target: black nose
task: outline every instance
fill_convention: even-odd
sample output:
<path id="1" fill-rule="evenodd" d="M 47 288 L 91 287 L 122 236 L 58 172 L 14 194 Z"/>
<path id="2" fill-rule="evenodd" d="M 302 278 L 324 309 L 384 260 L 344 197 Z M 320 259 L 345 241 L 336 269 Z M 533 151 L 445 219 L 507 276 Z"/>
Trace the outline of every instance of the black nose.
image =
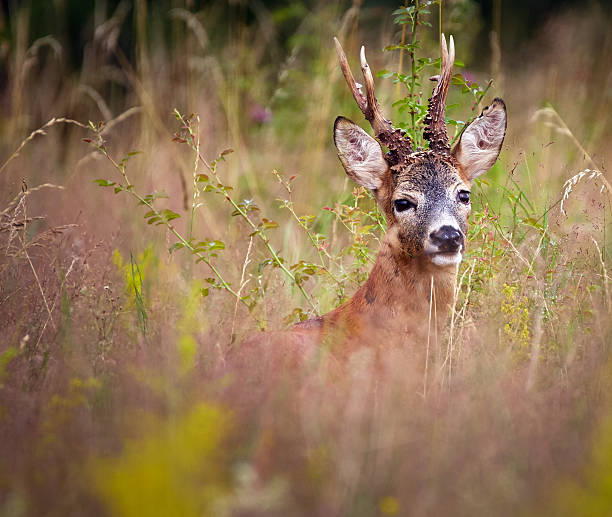
<path id="1" fill-rule="evenodd" d="M 430 238 L 433 244 L 438 247 L 439 252 L 457 252 L 463 244 L 463 235 L 458 229 L 451 226 L 445 225 L 430 234 Z"/>

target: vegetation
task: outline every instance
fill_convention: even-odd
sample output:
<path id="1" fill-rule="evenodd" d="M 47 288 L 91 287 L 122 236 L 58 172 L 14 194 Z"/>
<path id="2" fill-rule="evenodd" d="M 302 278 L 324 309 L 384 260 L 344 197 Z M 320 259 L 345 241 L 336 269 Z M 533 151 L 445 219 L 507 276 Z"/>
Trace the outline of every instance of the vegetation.
<path id="1" fill-rule="evenodd" d="M 101 1 L 86 22 L 82 57 L 59 31 L 36 39 L 41 14 L 30 3 L 11 10 L 1 51 L 9 77 L 1 93 L 0 155 L 0 515 L 590 515 L 612 513 L 610 305 L 610 183 L 606 176 L 611 128 L 607 71 L 610 65 L 608 15 L 598 6 L 555 14 L 519 52 L 501 51 L 499 34 L 492 32 L 489 49 L 475 47 L 480 11 L 472 0 L 410 1 L 394 9 L 322 2 L 292 2 L 272 7 L 214 2 L 197 9 L 191 1 L 161 8 L 139 0 L 110 9 Z M 468 251 L 459 272 L 455 308 L 445 326 L 431 330 L 431 362 L 424 373 L 415 367 L 408 349 L 394 348 L 378 363 L 369 350 L 356 350 L 340 376 L 322 350 L 319 361 L 270 374 L 240 346 L 246 336 L 264 330 L 277 330 L 339 306 L 367 279 L 386 222 L 368 192 L 350 183 L 337 160 L 331 139 L 333 119 L 340 114 L 362 121 L 338 69 L 331 37 L 338 35 L 351 61 L 364 41 L 386 111 L 420 144 L 431 75 L 437 74 L 440 31 L 455 35 L 458 62 L 446 114 L 455 136 L 494 96 L 504 96 L 509 112 L 508 135 L 498 164 L 474 186 Z M 59 13 L 50 26 L 62 26 Z"/>

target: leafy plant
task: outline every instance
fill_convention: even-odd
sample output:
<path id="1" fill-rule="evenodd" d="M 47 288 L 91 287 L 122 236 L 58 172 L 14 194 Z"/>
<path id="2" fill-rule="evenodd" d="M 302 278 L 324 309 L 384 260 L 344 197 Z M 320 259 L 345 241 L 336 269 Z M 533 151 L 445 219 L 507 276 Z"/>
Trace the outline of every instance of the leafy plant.
<path id="1" fill-rule="evenodd" d="M 423 147 L 427 144 L 423 139 L 424 120 L 428 109 L 427 100 L 423 98 L 424 81 L 427 75 L 425 72 L 441 66 L 441 58 L 422 57 L 417 54 L 422 48 L 422 43 L 419 37 L 420 28 L 430 29 L 433 25 L 428 19 L 432 13 L 432 7 L 437 6 L 441 17 L 442 6 L 440 0 L 411 0 L 393 12 L 394 23 L 402 27 L 400 43 L 386 46 L 384 51 L 400 51 L 398 71 L 381 70 L 378 75 L 384 78 L 392 78 L 394 83 L 403 84 L 408 91 L 405 97 L 394 102 L 393 106 L 399 107 L 399 114 L 409 115 L 409 121 L 399 121 L 397 125 L 406 131 L 417 147 Z M 461 73 L 457 73 L 453 76 L 451 84 L 457 86 L 461 86 L 461 94 L 469 96 L 472 103 L 469 118 L 465 121 L 457 120 L 451 117 L 446 117 L 447 124 L 455 126 L 456 130 L 452 143 L 456 141 L 465 127 L 477 116 L 477 109 L 492 85 L 492 80 L 483 87 L 464 77 Z M 410 67 L 409 73 L 404 73 L 403 69 L 404 53 L 408 54 Z M 463 67 L 464 63 L 459 60 L 455 60 L 455 66 Z M 406 27 L 410 27 L 410 33 L 406 35 Z M 448 109 L 455 106 L 449 104 Z"/>

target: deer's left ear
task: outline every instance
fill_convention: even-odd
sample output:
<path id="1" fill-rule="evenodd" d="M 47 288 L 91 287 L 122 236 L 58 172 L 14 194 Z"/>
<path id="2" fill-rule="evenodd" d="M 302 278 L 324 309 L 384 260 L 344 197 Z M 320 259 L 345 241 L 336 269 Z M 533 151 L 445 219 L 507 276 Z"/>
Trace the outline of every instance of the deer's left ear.
<path id="1" fill-rule="evenodd" d="M 348 176 L 361 185 L 372 191 L 378 190 L 382 184 L 383 178 L 388 169 L 388 165 L 384 158 L 380 144 L 357 125 L 344 117 L 337 117 L 334 126 L 334 139 L 338 154 Z"/>
<path id="2" fill-rule="evenodd" d="M 459 141 L 452 151 L 453 155 L 457 160 L 464 175 L 471 180 L 485 173 L 493 166 L 500 152 L 506 131 L 506 109 L 504 101 L 496 97 L 491 105 L 485 108 L 480 116 L 476 119 L 464 130 Z"/>

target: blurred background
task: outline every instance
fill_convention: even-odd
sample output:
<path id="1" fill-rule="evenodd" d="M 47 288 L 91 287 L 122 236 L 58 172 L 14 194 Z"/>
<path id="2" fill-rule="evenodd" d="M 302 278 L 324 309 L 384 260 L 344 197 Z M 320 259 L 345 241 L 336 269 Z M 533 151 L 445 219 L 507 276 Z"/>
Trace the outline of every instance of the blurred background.
<path id="1" fill-rule="evenodd" d="M 148 1 L 5 0 L 0 3 L 0 516 L 41 515 L 527 515 L 612 516 L 612 363 L 610 359 L 610 138 L 612 134 L 612 14 L 609 2 L 500 0 L 384 1 Z M 331 134 L 335 118 L 342 114 L 367 127 L 340 73 L 332 37 L 340 38 L 355 73 L 361 44 L 376 75 L 377 97 L 395 123 L 408 127 L 409 51 L 390 47 L 412 40 L 412 25 L 399 23 L 402 9 L 421 9 L 415 38 L 418 75 L 413 98 L 425 107 L 437 65 L 440 32 L 454 35 L 458 62 L 446 114 L 453 137 L 495 97 L 503 97 L 508 109 L 508 131 L 498 164 L 474 186 L 469 251 L 460 271 L 456 318 L 440 330 L 429 385 L 402 351 L 390 351 L 380 371 L 365 351 L 358 351 L 341 379 L 322 364 L 272 373 L 240 351 L 244 337 L 263 330 L 277 330 L 340 305 L 365 281 L 386 223 L 368 194 L 350 184 L 337 158 Z M 176 247 L 177 233 L 195 244 L 200 256 Z M 224 189 L 249 217 L 239 215 L 218 189 Z M 269 245 L 252 232 L 265 229 Z"/>

